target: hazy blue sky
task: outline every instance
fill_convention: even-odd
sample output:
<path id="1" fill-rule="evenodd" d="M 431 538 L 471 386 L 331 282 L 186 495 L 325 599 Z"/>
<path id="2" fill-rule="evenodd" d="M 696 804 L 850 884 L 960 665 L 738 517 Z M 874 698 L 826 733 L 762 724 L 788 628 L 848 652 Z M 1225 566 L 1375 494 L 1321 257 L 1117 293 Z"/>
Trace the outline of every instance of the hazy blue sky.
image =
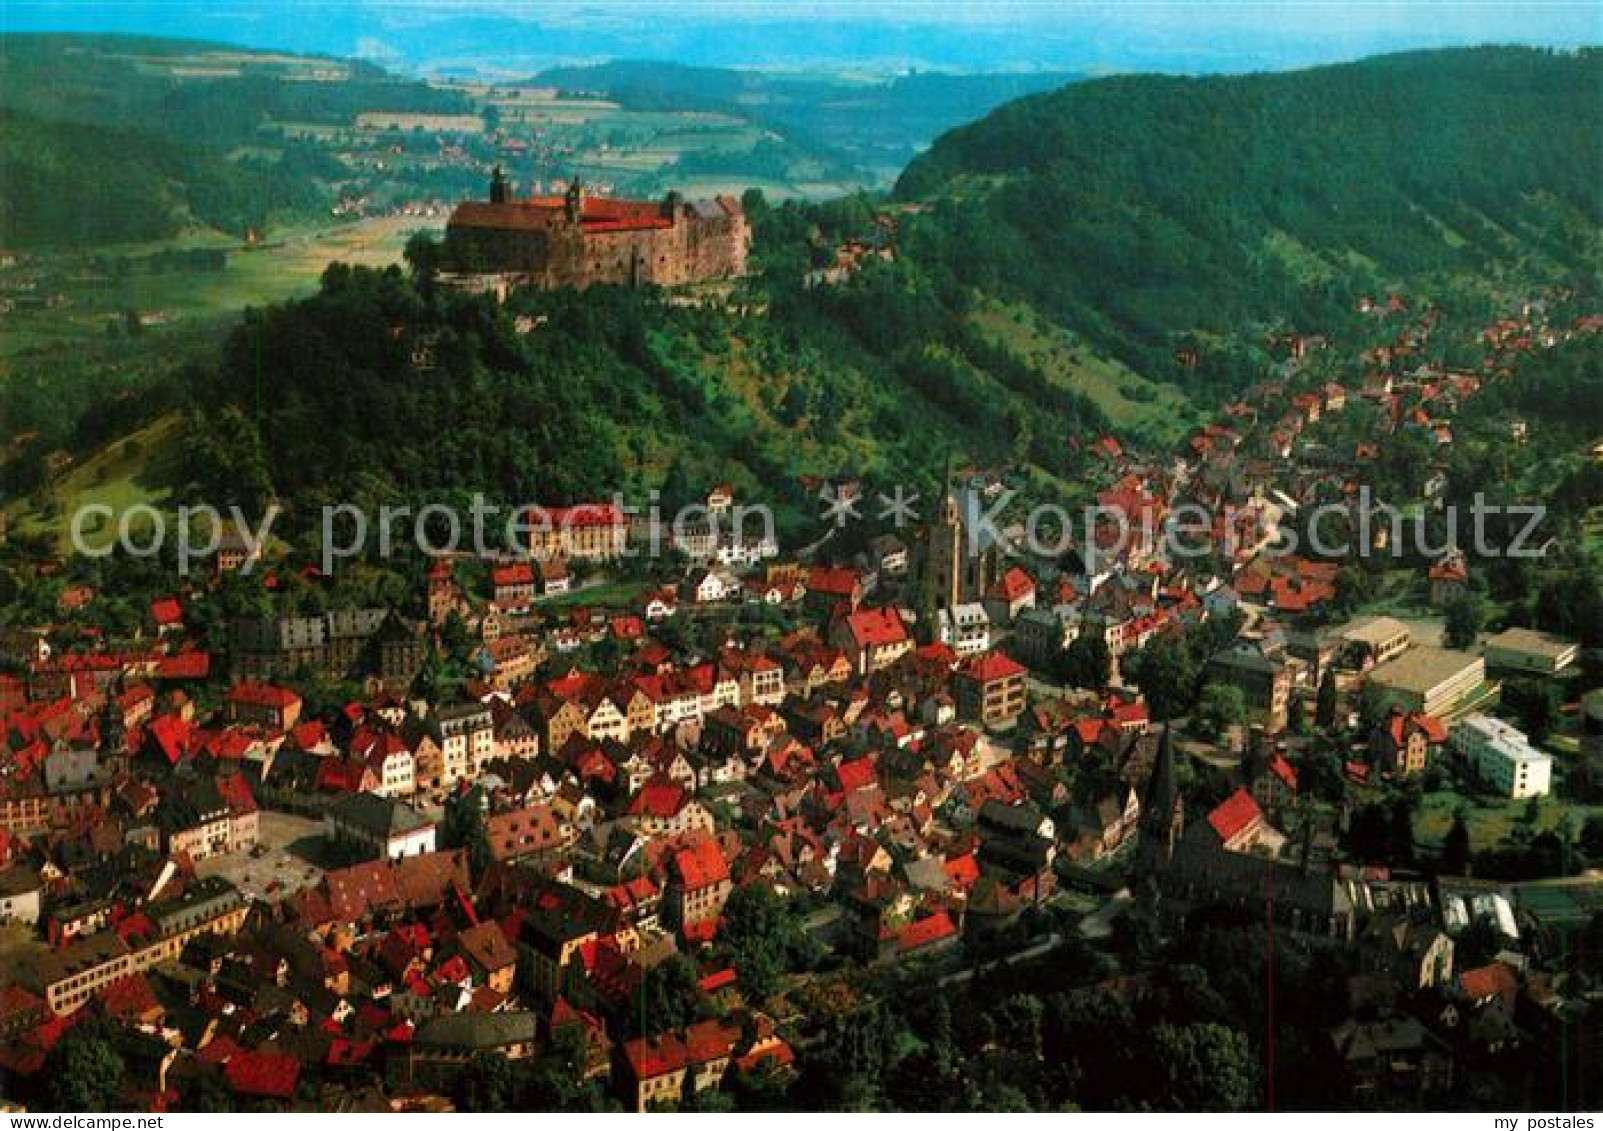
<path id="1" fill-rule="evenodd" d="M 1271 69 L 1409 48 L 1497 42 L 1572 46 L 1603 43 L 1603 4 L 1596 0 L 1280 0 L 1273 2 L 1195 0 L 1127 0 L 1117 3 L 1062 0 L 585 0 L 579 3 L 526 0 L 113 0 L 3 0 L 0 19 L 8 30 L 99 30 L 208 38 L 253 45 L 374 56 L 402 66 L 514 70 L 540 63 L 624 56 L 734 65 L 922 65 L 954 68 Z"/>

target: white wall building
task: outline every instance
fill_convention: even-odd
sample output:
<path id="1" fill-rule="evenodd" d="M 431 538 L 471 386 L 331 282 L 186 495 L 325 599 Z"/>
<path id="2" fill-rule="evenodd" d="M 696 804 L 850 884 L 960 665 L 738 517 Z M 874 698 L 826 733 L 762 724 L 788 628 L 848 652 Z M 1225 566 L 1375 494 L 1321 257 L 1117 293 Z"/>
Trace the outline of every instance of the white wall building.
<path id="1" fill-rule="evenodd" d="M 990 649 L 991 635 L 991 621 L 983 605 L 977 601 L 957 605 L 940 613 L 940 640 L 952 647 L 959 656 L 965 657 L 982 654 Z"/>
<path id="2" fill-rule="evenodd" d="M 493 719 L 490 709 L 483 704 L 469 703 L 442 708 L 438 714 L 444 770 L 442 785 L 447 788 L 464 778 L 476 778 L 481 771 L 484 763 L 494 755 L 494 740 Z"/>
<path id="3" fill-rule="evenodd" d="M 1501 795 L 1516 799 L 1546 795 L 1550 792 L 1552 760 L 1550 756 L 1534 748 L 1522 732 L 1502 720 L 1482 714 L 1474 714 L 1453 725 L 1449 739 L 1450 748 L 1462 758 L 1484 785 Z"/>

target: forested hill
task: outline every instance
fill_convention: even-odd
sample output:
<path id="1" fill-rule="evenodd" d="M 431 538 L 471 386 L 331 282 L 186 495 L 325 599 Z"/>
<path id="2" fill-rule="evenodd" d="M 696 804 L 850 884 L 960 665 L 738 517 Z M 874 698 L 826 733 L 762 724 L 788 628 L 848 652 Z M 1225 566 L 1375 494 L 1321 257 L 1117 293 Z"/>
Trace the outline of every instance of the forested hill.
<path id="1" fill-rule="evenodd" d="M 1603 160 L 1603 53 L 1486 48 L 1401 54 L 1293 73 L 1193 78 L 1134 75 L 1087 82 L 1016 101 L 945 135 L 907 168 L 896 189 L 901 199 L 942 204 L 924 254 L 940 257 L 962 280 L 988 291 L 1024 296 L 1056 322 L 1087 331 L 1143 372 L 1158 373 L 1180 334 L 1239 331 L 1256 319 L 1287 319 L 1307 329 L 1363 291 L 1398 285 L 1433 287 L 1511 268 L 1544 276 L 1595 276 L 1603 198 L 1597 175 Z"/>

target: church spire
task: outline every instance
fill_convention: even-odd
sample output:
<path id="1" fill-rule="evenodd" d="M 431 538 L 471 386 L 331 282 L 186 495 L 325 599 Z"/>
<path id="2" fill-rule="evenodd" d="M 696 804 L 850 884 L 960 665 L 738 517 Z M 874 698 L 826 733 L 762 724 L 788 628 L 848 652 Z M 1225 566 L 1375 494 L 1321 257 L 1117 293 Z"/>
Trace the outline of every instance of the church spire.
<path id="1" fill-rule="evenodd" d="M 1183 809 L 1178 787 L 1170 723 L 1165 722 L 1141 807 L 1141 835 L 1143 852 L 1159 862 L 1166 862 L 1172 854 L 1183 825 Z"/>

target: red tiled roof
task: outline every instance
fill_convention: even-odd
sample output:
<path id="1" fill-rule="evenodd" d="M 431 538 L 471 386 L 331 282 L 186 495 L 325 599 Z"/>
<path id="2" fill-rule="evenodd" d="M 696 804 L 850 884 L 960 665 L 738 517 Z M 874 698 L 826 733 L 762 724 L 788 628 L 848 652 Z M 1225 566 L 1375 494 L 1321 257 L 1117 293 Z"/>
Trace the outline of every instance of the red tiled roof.
<path id="1" fill-rule="evenodd" d="M 874 764 L 871 758 L 865 757 L 844 761 L 837 766 L 837 773 L 842 789 L 849 791 L 870 787 L 876 783 L 876 773 Z"/>
<path id="2" fill-rule="evenodd" d="M 353 1040 L 343 1037 L 336 1037 L 330 1044 L 326 1058 L 326 1063 L 332 1066 L 350 1067 L 361 1064 L 368 1060 L 376 1047 L 374 1042 Z"/>
<path id="3" fill-rule="evenodd" d="M 1495 962 L 1488 965 L 1462 972 L 1459 977 L 1460 990 L 1471 1000 L 1478 1001 L 1495 996 L 1510 999 L 1517 990 L 1518 984 L 1514 970 L 1505 963 Z"/>
<path id="4" fill-rule="evenodd" d="M 257 1050 L 240 1052 L 230 1058 L 224 1068 L 226 1077 L 233 1090 L 239 1094 L 281 1099 L 293 1096 L 300 1078 L 301 1062 L 293 1056 Z"/>
<path id="5" fill-rule="evenodd" d="M 859 577 L 854 570 L 844 567 L 813 566 L 809 571 L 805 583 L 810 592 L 828 596 L 845 597 L 852 595 L 859 587 Z"/>
<path id="6" fill-rule="evenodd" d="M 237 816 L 257 811 L 258 806 L 250 788 L 248 780 L 244 774 L 236 772 L 220 776 L 216 783 L 220 794 L 228 806 L 231 813 Z"/>
<path id="7" fill-rule="evenodd" d="M 326 737 L 326 728 L 320 720 L 311 720 L 300 724 L 293 728 L 290 733 L 296 745 L 304 750 L 309 750 L 322 744 Z"/>
<path id="8" fill-rule="evenodd" d="M 1010 602 L 1022 598 L 1035 591 L 1035 582 L 1022 568 L 1012 567 L 993 585 L 990 595 Z"/>
<path id="9" fill-rule="evenodd" d="M 604 526 L 619 526 L 625 524 L 626 520 L 620 508 L 614 504 L 589 503 L 566 507 L 543 507 L 538 505 L 528 508 L 523 515 L 524 521 L 531 523 L 534 529 L 575 529 Z"/>
<path id="10" fill-rule="evenodd" d="M 906 628 L 895 609 L 877 608 L 873 609 L 863 609 L 847 617 L 847 624 L 854 640 L 859 647 L 881 646 L 899 643 L 907 639 Z"/>
<path id="11" fill-rule="evenodd" d="M 979 683 L 989 683 L 999 680 L 1026 674 L 1026 668 L 1003 653 L 997 652 L 990 652 L 974 658 L 964 665 L 961 671 L 963 675 Z"/>
<path id="12" fill-rule="evenodd" d="M 284 710 L 300 702 L 300 696 L 291 690 L 260 682 L 247 680 L 236 685 L 228 694 L 228 701 L 232 703 L 265 707 Z"/>
<path id="13" fill-rule="evenodd" d="M 95 995 L 113 1018 L 124 1020 L 138 1020 L 150 1013 L 160 1013 L 162 1008 L 149 984 L 141 973 L 120 978 L 99 990 Z"/>
<path id="14" fill-rule="evenodd" d="M 682 1040 L 674 1033 L 665 1033 L 657 1036 L 638 1039 L 624 1042 L 623 1053 L 636 1080 L 652 1079 L 685 1069 L 689 1061 L 688 1053 Z"/>
<path id="15" fill-rule="evenodd" d="M 1250 794 L 1244 789 L 1239 789 L 1210 813 L 1207 820 L 1221 841 L 1228 842 L 1255 820 L 1261 818 L 1262 812 Z"/>
<path id="16" fill-rule="evenodd" d="M 664 778 L 654 778 L 644 782 L 628 808 L 628 814 L 634 816 L 651 816 L 666 819 L 679 812 L 685 801 L 685 790 L 672 780 Z"/>
<path id="17" fill-rule="evenodd" d="M 673 858 L 674 867 L 687 891 L 712 886 L 729 879 L 727 863 L 716 841 L 707 839 L 692 847 L 677 851 Z"/>
<path id="18" fill-rule="evenodd" d="M 955 888 L 960 891 L 965 890 L 980 878 L 980 872 L 977 860 L 974 853 L 970 852 L 944 862 L 943 868 Z"/>
<path id="19" fill-rule="evenodd" d="M 897 947 L 900 952 L 905 953 L 933 944 L 956 934 L 956 928 L 947 912 L 942 911 L 906 926 L 897 936 Z"/>
<path id="20" fill-rule="evenodd" d="M 698 985 L 704 992 L 711 993 L 735 983 L 737 977 L 735 969 L 726 967 L 704 977 L 699 980 Z"/>
<path id="21" fill-rule="evenodd" d="M 937 665 L 949 668 L 956 664 L 958 659 L 957 653 L 947 644 L 936 641 L 922 646 L 915 650 L 914 654 L 917 659 L 933 665 Z"/>
<path id="22" fill-rule="evenodd" d="M 183 755 L 187 747 L 191 733 L 190 724 L 178 715 L 169 714 L 160 716 L 149 723 L 147 729 L 170 764 L 176 764 Z"/>
<path id="23" fill-rule="evenodd" d="M 532 585 L 534 581 L 532 566 L 527 562 L 522 561 L 497 567 L 492 570 L 492 584 L 498 588 L 519 585 Z"/>

